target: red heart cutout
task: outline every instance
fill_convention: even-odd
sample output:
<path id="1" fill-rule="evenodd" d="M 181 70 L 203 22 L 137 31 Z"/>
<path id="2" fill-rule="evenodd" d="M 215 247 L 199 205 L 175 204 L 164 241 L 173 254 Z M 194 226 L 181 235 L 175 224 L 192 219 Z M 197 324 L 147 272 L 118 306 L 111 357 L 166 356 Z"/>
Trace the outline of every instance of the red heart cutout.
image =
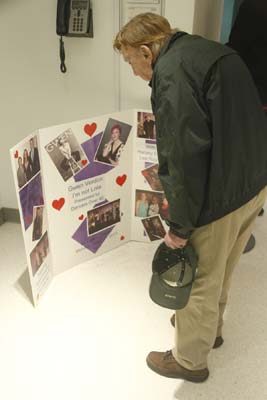
<path id="1" fill-rule="evenodd" d="M 119 176 L 116 178 L 116 182 L 118 185 L 123 186 L 123 185 L 125 182 L 127 178 L 127 175 L 125 174 L 121 176 Z"/>
<path id="2" fill-rule="evenodd" d="M 57 210 L 59 211 L 63 206 L 65 202 L 65 199 L 63 198 L 58 199 L 60 200 L 54 200 L 52 203 L 52 207 Z"/>
<path id="3" fill-rule="evenodd" d="M 26 223 L 29 224 L 31 222 L 32 218 L 30 215 L 27 215 L 26 218 Z"/>
<path id="4" fill-rule="evenodd" d="M 84 131 L 87 135 L 92 136 L 96 130 L 97 126 L 97 124 L 95 123 L 91 123 L 93 124 L 86 124 L 84 127 Z"/>
<path id="5" fill-rule="evenodd" d="M 83 160 L 82 161 L 82 165 L 85 165 L 89 162 L 85 159 Z"/>
<path id="6" fill-rule="evenodd" d="M 17 150 L 16 151 L 14 155 L 14 158 L 18 158 L 19 154 Z"/>
<path id="7" fill-rule="evenodd" d="M 82 213 L 79 217 L 79 220 L 83 220 L 84 219 L 84 215 Z"/>
<path id="8" fill-rule="evenodd" d="M 125 239 L 125 236 L 121 235 L 120 239 L 121 241 Z"/>

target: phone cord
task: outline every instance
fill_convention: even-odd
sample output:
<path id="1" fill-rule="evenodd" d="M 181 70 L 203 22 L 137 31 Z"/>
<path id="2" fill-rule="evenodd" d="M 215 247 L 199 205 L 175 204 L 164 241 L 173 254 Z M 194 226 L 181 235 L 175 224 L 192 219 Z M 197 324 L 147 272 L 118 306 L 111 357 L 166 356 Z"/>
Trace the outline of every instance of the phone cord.
<path id="1" fill-rule="evenodd" d="M 60 68 L 62 73 L 66 73 L 67 69 L 65 63 L 65 53 L 64 44 L 62 36 L 60 38 L 60 62 L 61 60 Z"/>

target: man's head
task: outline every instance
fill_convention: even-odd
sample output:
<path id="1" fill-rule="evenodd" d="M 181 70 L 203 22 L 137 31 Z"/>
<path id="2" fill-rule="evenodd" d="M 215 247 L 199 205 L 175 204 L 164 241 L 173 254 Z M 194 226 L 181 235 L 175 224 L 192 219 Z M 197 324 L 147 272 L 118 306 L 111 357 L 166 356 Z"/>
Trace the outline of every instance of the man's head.
<path id="1" fill-rule="evenodd" d="M 153 64 L 157 58 L 161 48 L 165 42 L 175 31 L 170 26 L 169 22 L 163 17 L 159 15 L 151 13 L 144 13 L 136 16 L 125 25 L 116 36 L 113 46 L 115 49 L 122 53 L 125 61 L 129 63 L 132 67 L 134 74 L 148 81 L 152 78 L 153 69 Z"/>
<path id="2" fill-rule="evenodd" d="M 34 142 L 32 137 L 30 140 L 30 148 L 33 149 L 34 149 Z"/>

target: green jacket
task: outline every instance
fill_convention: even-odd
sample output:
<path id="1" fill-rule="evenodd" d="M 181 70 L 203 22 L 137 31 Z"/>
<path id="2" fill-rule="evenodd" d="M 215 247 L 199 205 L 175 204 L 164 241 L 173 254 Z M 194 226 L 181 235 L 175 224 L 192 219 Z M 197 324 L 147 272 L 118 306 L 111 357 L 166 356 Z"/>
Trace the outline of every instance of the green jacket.
<path id="1" fill-rule="evenodd" d="M 159 176 L 169 203 L 171 230 L 181 237 L 188 238 L 194 229 L 212 222 L 239 208 L 255 196 L 267 183 L 267 124 L 255 86 L 246 66 L 234 50 L 215 42 L 177 31 L 163 47 L 153 69 L 153 75 L 150 84 L 152 88 L 151 103 L 156 122 L 157 142 L 159 165 Z"/>

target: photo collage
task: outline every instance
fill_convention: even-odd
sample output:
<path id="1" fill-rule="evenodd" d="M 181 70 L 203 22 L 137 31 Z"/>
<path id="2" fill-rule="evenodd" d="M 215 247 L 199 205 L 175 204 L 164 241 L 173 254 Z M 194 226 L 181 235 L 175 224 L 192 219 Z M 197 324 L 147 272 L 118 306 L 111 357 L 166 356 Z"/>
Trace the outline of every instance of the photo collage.
<path id="1" fill-rule="evenodd" d="M 31 246 L 32 250 L 30 255 L 32 275 L 34 276 L 42 265 L 48 254 L 48 243 L 47 226 L 41 178 L 41 171 L 38 145 L 36 135 L 28 139 L 17 146 L 14 156 L 14 160 L 17 180 L 18 192 L 23 218 L 23 223 L 25 232 L 29 232 L 31 240 Z"/>
<path id="2" fill-rule="evenodd" d="M 163 191 L 163 189 L 158 174 L 158 164 L 152 164 L 141 171 L 141 173 L 152 190 L 135 190 L 135 217 L 140 217 L 146 234 L 151 241 L 158 240 L 164 238 L 166 232 L 162 222 L 164 219 L 168 218 L 168 203 Z M 151 113 L 145 112 L 137 112 L 137 138 L 146 139 L 145 143 L 149 143 L 150 146 L 156 144 L 155 116 Z"/>
<path id="3" fill-rule="evenodd" d="M 54 276 L 94 257 L 132 240 L 148 243 L 164 239 L 166 226 L 164 221 L 168 216 L 168 205 L 158 174 L 158 164 L 156 144 L 156 125 L 154 116 L 151 112 L 142 110 L 126 110 L 118 112 L 40 129 L 25 138 L 10 150 L 14 178 L 19 208 L 34 304 L 37 304 Z"/>

